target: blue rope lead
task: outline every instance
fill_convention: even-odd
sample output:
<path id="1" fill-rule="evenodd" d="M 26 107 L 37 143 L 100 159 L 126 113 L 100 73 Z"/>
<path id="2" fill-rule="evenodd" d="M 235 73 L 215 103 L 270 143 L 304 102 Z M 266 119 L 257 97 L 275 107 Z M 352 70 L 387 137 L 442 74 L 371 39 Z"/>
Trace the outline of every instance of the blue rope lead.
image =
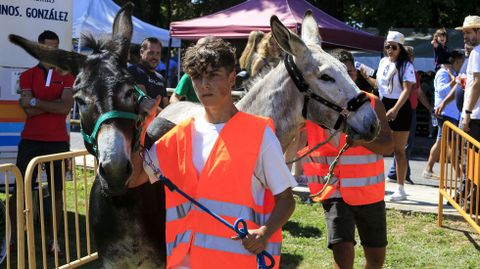
<path id="1" fill-rule="evenodd" d="M 173 183 L 169 179 L 162 175 L 160 175 L 159 178 L 172 192 L 176 191 L 187 199 L 194 204 L 213 217 L 231 229 L 236 232 L 241 239 L 245 238 L 248 234 L 247 224 L 242 218 L 238 218 L 233 225 L 232 225 L 224 219 L 191 197 L 180 189 Z M 269 269 L 274 267 L 275 263 L 273 256 L 264 249 L 261 253 L 257 254 L 257 263 L 259 269 Z M 270 262 L 269 266 L 265 262 L 265 256 Z"/>

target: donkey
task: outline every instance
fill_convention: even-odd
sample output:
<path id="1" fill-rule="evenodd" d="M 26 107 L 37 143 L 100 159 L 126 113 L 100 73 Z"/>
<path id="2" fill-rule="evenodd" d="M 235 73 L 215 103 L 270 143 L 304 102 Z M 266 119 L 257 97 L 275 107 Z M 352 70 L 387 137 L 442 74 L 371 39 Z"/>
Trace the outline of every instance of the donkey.
<path id="1" fill-rule="evenodd" d="M 132 25 L 131 16 L 134 4 L 128 3 L 120 9 L 114 21 L 111 39 L 97 40 L 90 36 L 85 38 L 87 47 L 92 48 L 93 52 L 87 56 L 81 54 L 50 48 L 15 35 L 9 35 L 10 41 L 20 46 L 37 59 L 55 66 L 61 71 L 70 73 L 76 76 L 73 90 L 75 99 L 79 107 L 86 149 L 98 160 L 98 173 L 94 181 L 90 195 L 90 205 L 89 212 L 94 242 L 105 268 L 164 268 L 166 259 L 165 242 L 165 220 L 164 187 L 160 184 L 146 184 L 133 188 L 127 188 L 131 184 L 135 185 L 131 155 L 138 150 L 137 143 L 142 112 L 139 104 L 143 95 L 135 86 L 132 78 L 126 69 L 127 58 L 132 34 Z M 161 118 L 157 118 L 147 130 L 146 145 L 150 145 L 175 125 Z"/>
<path id="2" fill-rule="evenodd" d="M 325 52 L 321 47 L 321 37 L 319 33 L 318 26 L 311 11 L 307 11 L 302 22 L 301 33 L 301 38 L 284 26 L 276 16 L 271 17 L 271 26 L 272 32 L 279 46 L 287 55 L 283 63 L 278 64 L 274 69 L 256 76 L 250 84 L 247 94 L 236 104 L 238 109 L 252 114 L 270 117 L 274 121 L 276 134 L 280 141 L 284 152 L 307 119 L 328 128 L 343 130 L 354 139 L 373 140 L 378 133 L 379 125 L 375 112 L 367 102 L 365 97 L 347 74 L 345 65 Z M 188 117 L 197 116 L 203 111 L 200 105 L 187 102 L 179 102 L 168 106 L 159 115 L 177 124 Z"/>

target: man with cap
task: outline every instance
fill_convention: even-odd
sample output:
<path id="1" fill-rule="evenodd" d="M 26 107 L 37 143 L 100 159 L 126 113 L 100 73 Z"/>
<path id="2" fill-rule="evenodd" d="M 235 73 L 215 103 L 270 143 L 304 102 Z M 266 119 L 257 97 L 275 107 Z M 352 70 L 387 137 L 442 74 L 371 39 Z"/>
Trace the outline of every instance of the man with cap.
<path id="1" fill-rule="evenodd" d="M 473 47 L 469 57 L 466 73 L 466 83 L 462 115 L 462 122 L 461 120 L 462 129 L 475 139 L 480 141 L 480 102 L 479 98 L 480 94 L 480 16 L 473 15 L 465 17 L 462 27 L 456 27 L 456 30 L 462 30 L 464 37 L 464 43 Z M 467 197 L 466 201 L 470 200 L 470 196 L 476 197 L 477 188 L 474 186 L 473 191 Z M 473 213 L 475 210 L 475 206 L 478 202 L 474 197 L 473 202 Z M 462 183 L 462 188 L 464 188 L 469 183 Z"/>
<path id="2" fill-rule="evenodd" d="M 472 15 L 466 17 L 462 26 L 455 29 L 460 30 L 463 32 L 465 43 L 474 47 L 470 54 L 467 69 L 467 79 L 465 91 L 465 96 L 462 114 L 462 129 L 477 140 L 480 140 L 480 102 L 479 98 L 480 94 L 480 16 Z"/>

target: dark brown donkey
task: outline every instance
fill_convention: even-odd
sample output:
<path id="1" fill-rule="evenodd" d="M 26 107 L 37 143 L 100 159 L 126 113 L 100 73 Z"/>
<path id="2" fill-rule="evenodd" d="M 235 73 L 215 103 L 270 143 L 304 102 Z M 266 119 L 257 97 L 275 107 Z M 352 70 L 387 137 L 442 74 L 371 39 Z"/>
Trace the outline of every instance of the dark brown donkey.
<path id="1" fill-rule="evenodd" d="M 114 21 L 111 39 L 96 40 L 92 37 L 85 37 L 86 45 L 94 51 L 88 56 L 63 50 L 50 48 L 15 35 L 9 35 L 10 41 L 20 46 L 37 59 L 55 66 L 60 70 L 76 75 L 74 87 L 74 97 L 80 109 L 81 121 L 86 149 L 97 158 L 99 168 L 90 195 L 90 217 L 94 241 L 105 268 L 165 268 L 165 211 L 163 185 L 148 183 L 132 189 L 127 188 L 128 182 L 132 180 L 132 172 L 134 168 L 131 158 L 132 153 L 138 150 L 137 144 L 142 112 L 139 105 L 142 95 L 134 86 L 132 78 L 126 70 L 126 64 L 132 33 L 132 25 L 131 16 L 134 4 L 128 3 L 118 12 Z M 154 141 L 171 128 L 173 124 L 158 117 L 147 131 L 147 141 Z"/>

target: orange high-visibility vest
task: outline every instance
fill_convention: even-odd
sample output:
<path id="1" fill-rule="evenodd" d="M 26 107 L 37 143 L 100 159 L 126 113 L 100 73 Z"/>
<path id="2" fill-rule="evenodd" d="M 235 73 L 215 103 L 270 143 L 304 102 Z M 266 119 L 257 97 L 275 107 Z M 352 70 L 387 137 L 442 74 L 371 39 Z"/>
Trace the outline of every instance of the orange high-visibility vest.
<path id="1" fill-rule="evenodd" d="M 256 204 L 251 191 L 252 178 L 266 127 L 273 122 L 269 119 L 250 115 L 239 111 L 226 124 L 221 131 L 203 169 L 198 176 L 192 161 L 192 131 L 194 118 L 178 125 L 160 139 L 156 144 L 156 150 L 160 166 L 164 175 L 175 183 L 182 190 L 232 224 L 240 217 L 245 220 L 249 229 L 255 229 L 265 224 L 274 208 L 274 196 L 266 189 L 263 204 Z M 192 268 L 257 268 L 256 256 L 245 249 L 240 240 L 236 241 L 229 239 L 237 234 L 232 230 L 195 206 L 185 198 L 174 191 L 173 193 L 166 189 L 166 225 L 167 267 L 171 268 L 177 265 L 184 259 L 186 255 L 190 255 L 190 264 Z M 279 268 L 282 236 L 280 228 L 270 239 L 266 249 L 274 257 L 276 264 L 275 268 Z"/>
<path id="2" fill-rule="evenodd" d="M 316 201 L 321 201 L 331 198 L 342 198 L 348 205 L 363 205 L 378 202 L 384 199 L 385 184 L 383 156 L 375 153 L 363 147 L 359 146 L 347 149 L 343 154 L 334 169 L 334 176 L 325 190 L 322 194 L 314 199 Z M 343 146 L 346 142 L 346 135 L 341 133 L 338 147 L 333 146 L 330 142 L 322 146 L 313 152 L 308 156 L 308 161 L 302 164 L 303 171 L 309 182 L 308 186 L 312 194 L 317 193 L 324 187 L 324 184 L 320 184 L 322 178 L 328 174 L 330 165 L 336 157 Z M 307 121 L 306 126 L 308 145 L 312 147 L 327 139 L 331 134 L 311 121 Z M 298 153 L 300 155 L 309 149 L 308 146 Z M 372 106 L 374 106 L 374 98 L 370 96 Z"/>

